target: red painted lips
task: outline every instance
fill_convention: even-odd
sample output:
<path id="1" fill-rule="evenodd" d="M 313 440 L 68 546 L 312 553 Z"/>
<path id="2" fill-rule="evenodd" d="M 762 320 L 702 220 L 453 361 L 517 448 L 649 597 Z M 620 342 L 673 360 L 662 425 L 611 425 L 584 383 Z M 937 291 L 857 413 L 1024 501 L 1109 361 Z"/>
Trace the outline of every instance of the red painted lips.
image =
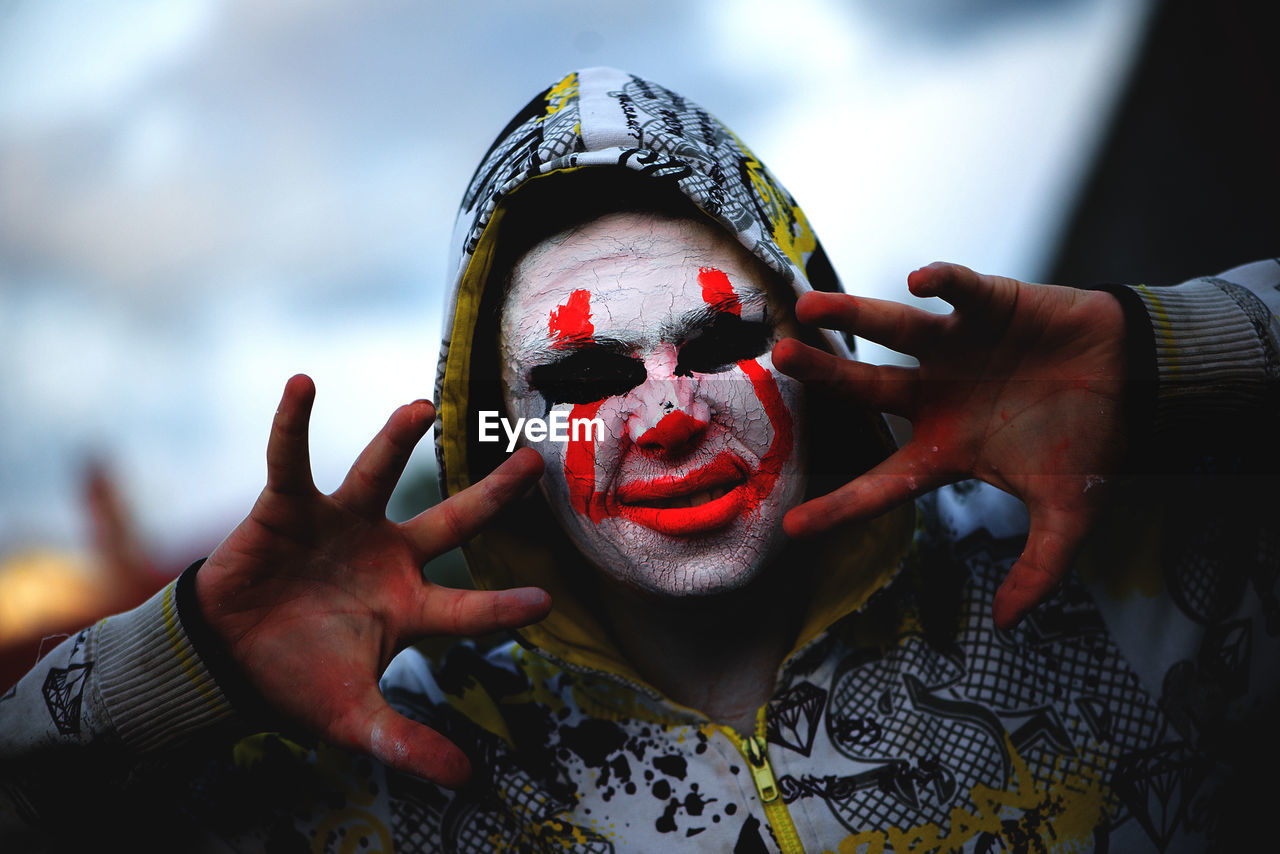
<path id="1" fill-rule="evenodd" d="M 719 454 L 708 464 L 679 477 L 664 477 L 646 481 L 635 481 L 619 486 L 615 495 L 620 513 L 636 523 L 671 536 L 692 536 L 723 527 L 743 512 L 747 505 L 747 484 L 751 471 L 743 459 L 726 451 Z"/>

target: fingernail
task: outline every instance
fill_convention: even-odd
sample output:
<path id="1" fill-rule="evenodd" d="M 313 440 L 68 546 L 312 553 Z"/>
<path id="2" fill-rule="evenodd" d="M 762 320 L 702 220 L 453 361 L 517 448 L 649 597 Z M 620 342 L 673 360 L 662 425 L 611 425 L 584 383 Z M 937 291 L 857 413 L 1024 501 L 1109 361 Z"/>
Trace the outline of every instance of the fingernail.
<path id="1" fill-rule="evenodd" d="M 537 606 L 545 603 L 547 596 L 546 592 L 538 588 L 522 588 L 508 592 L 520 605 L 531 606 Z"/>
<path id="2" fill-rule="evenodd" d="M 431 420 L 427 425 L 429 428 L 434 422 L 438 413 L 435 411 L 434 406 L 430 400 L 424 399 L 418 399 L 411 402 L 410 406 L 415 406 L 423 404 L 430 406 L 432 406 L 433 411 Z"/>

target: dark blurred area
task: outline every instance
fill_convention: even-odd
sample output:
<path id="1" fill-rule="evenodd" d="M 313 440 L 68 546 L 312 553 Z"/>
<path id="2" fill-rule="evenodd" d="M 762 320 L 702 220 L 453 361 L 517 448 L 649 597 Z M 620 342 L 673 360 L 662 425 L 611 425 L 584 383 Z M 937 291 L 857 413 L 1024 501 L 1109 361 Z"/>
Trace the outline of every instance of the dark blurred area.
<path id="1" fill-rule="evenodd" d="M 1046 281 L 1079 286 L 1101 283 L 1170 284 L 1219 272 L 1246 262 L 1280 255 L 1280 69 L 1275 48 L 1277 9 L 1272 2 L 1165 0 L 1155 7 L 1148 32 L 1110 129 L 1070 219 Z"/>

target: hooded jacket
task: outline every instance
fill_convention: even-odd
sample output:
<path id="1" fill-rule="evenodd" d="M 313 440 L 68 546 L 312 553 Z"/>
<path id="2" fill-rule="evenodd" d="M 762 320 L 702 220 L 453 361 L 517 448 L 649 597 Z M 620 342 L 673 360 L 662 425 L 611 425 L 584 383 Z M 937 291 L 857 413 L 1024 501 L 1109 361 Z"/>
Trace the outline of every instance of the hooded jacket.
<path id="1" fill-rule="evenodd" d="M 994 629 L 989 603 L 1025 536 L 1025 513 L 1017 501 L 977 483 L 952 486 L 824 544 L 797 638 L 753 733 L 738 733 L 662 696 L 627 663 L 572 582 L 581 560 L 535 496 L 505 514 L 464 549 L 477 587 L 536 584 L 552 592 L 552 615 L 487 652 L 462 642 L 433 655 L 409 649 L 392 663 L 381 685 L 393 707 L 442 731 L 473 758 L 474 779 L 455 793 L 320 745 L 304 745 L 273 734 L 202 740 L 175 756 L 159 751 L 227 722 L 250 702 L 206 635 L 194 604 L 190 572 L 137 611 L 108 620 L 67 641 L 0 702 L 0 720 L 28 722 L 1 740 L 9 753 L 40 754 L 39 744 L 115 745 L 150 769 L 134 774 L 110 767 L 166 804 L 156 835 L 183 834 L 244 849 L 459 851 L 523 850 L 652 851 L 671 846 L 710 851 L 1193 850 L 1242 832 L 1240 767 L 1267 755 L 1262 726 L 1275 700 L 1277 550 L 1268 530 L 1275 501 L 1245 500 L 1222 469 L 1250 472 L 1251 461 L 1208 433 L 1207 449 L 1166 465 L 1180 476 L 1135 482 L 1100 527 L 1068 582 L 1013 632 Z M 790 194 L 732 133 L 696 104 L 655 84 L 611 68 L 572 73 L 533 99 L 502 132 L 471 179 L 455 229 L 456 264 L 437 376 L 439 474 L 446 495 L 477 481 L 496 460 L 475 436 L 477 402 L 492 399 L 493 301 L 513 235 L 503 225 L 529 188 L 623 171 L 688 200 L 778 274 L 796 292 L 840 289 L 816 235 Z M 1139 409 L 1143 435 L 1176 435 L 1226 416 L 1245 424 L 1274 424 L 1278 333 L 1274 313 L 1256 297 L 1280 281 L 1280 264 L 1268 262 L 1168 289 L 1112 289 L 1127 307 L 1135 364 L 1151 378 Z M 878 415 L 815 412 L 847 427 L 813 437 L 867 451 L 843 456 L 863 469 L 892 447 Z M 49 818 L 50 787 L 35 775 L 10 788 L 2 827 L 37 827 Z M 821 344 L 846 357 L 850 342 L 825 333 Z M 826 447 L 812 459 L 838 458 L 849 447 Z"/>
<path id="2" fill-rule="evenodd" d="M 480 164 L 466 192 L 455 228 L 453 256 L 459 259 L 445 313 L 445 334 L 438 363 L 436 390 L 441 426 L 435 437 L 442 494 L 454 494 L 486 474 L 497 460 L 476 441 L 478 399 L 494 400 L 495 312 L 483 309 L 503 288 L 501 252 L 508 201 L 536 183 L 540 200 L 555 196 L 557 187 L 589 170 L 605 176 L 625 168 L 665 193 L 682 196 L 769 266 L 797 296 L 811 289 L 838 291 L 840 284 L 802 210 L 786 190 L 735 135 L 702 108 L 660 86 L 611 68 L 594 68 L 571 74 L 533 99 L 506 127 Z M 464 549 L 474 582 L 486 590 L 531 584 L 548 589 L 556 605 L 548 619 L 521 632 L 525 641 L 570 666 L 605 670 L 634 682 L 640 681 L 566 581 L 565 563 L 580 560 L 549 520 L 538 496 L 472 540 Z M 815 591 L 797 646 L 805 644 L 837 619 L 861 606 L 894 572 L 909 543 L 914 511 L 907 507 L 849 533 L 829 559 L 841 561 L 840 571 L 823 575 L 824 587 Z M 859 472 L 894 447 L 880 417 L 863 412 L 841 419 L 844 429 L 827 443 L 866 448 Z M 850 356 L 852 341 L 823 330 L 820 343 L 841 356 Z M 621 193 L 636 193 L 635 183 L 602 177 Z M 828 461 L 848 454 L 829 447 L 813 454 Z M 523 233 L 515 239 L 523 246 L 530 242 Z M 829 422 L 846 413 L 825 413 Z"/>

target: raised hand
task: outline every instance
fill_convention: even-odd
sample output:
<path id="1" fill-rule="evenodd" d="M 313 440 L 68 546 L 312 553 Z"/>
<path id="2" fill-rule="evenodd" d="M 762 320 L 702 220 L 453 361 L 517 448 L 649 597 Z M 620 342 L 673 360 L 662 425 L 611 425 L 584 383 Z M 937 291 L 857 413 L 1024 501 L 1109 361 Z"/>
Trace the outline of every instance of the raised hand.
<path id="1" fill-rule="evenodd" d="M 942 297 L 955 310 L 944 316 L 888 301 L 826 293 L 807 293 L 796 304 L 796 317 L 803 323 L 846 330 L 918 359 L 920 367 L 877 366 L 841 359 L 788 338 L 775 347 L 772 360 L 779 369 L 824 391 L 851 396 L 872 409 L 903 415 L 913 424 L 913 438 L 876 467 L 837 490 L 791 509 L 783 523 L 791 536 L 814 534 L 849 520 L 873 516 L 949 482 L 974 476 L 1018 497 L 1029 508 L 1030 528 L 1026 548 L 996 593 L 992 612 L 997 626 L 1011 627 L 1060 582 L 1099 508 L 1107 476 L 1113 473 L 1125 451 L 1122 398 L 1125 372 L 1122 309 L 1113 295 L 981 275 L 959 265 L 936 263 L 911 273 L 907 283 L 913 295 Z"/>
<path id="2" fill-rule="evenodd" d="M 276 711 L 334 744 L 369 753 L 391 766 L 451 787 L 464 784 L 471 770 L 466 756 L 443 736 L 396 713 L 378 691 L 378 679 L 396 652 L 420 636 L 480 634 L 534 623 L 550 611 L 550 597 L 539 588 L 486 591 L 452 590 L 423 581 L 421 566 L 431 558 L 466 541 L 506 504 L 533 485 L 542 472 L 542 460 L 534 450 L 520 450 L 485 479 L 401 525 L 385 518 L 386 505 L 413 449 L 434 420 L 434 408 L 425 400 L 399 407 L 355 462 L 341 486 L 329 496 L 319 493 L 313 483 L 309 464 L 308 425 L 315 389 L 308 376 L 290 378 L 272 426 L 267 449 L 268 482 L 248 517 L 221 543 L 196 574 L 196 594 L 202 613 L 253 686 Z"/>

